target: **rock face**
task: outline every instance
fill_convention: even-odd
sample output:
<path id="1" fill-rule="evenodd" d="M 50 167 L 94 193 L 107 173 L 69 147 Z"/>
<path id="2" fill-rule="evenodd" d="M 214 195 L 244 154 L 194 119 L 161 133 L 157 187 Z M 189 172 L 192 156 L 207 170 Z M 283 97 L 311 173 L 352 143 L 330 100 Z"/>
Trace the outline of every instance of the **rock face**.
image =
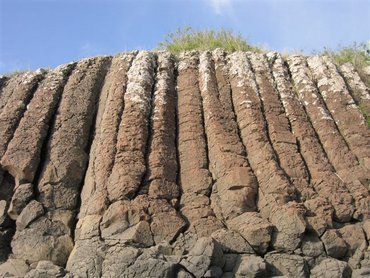
<path id="1" fill-rule="evenodd" d="M 370 111 L 369 89 L 351 65 L 347 64 L 339 68 L 327 57 L 282 56 L 276 53 L 259 54 L 247 52 L 228 53 L 218 49 L 212 52 L 186 52 L 176 57 L 166 52 L 139 51 L 104 57 L 89 58 L 46 71 L 41 70 L 0 78 L 0 277 L 339 277 L 368 277 L 370 268 L 370 131 L 360 111 Z"/>

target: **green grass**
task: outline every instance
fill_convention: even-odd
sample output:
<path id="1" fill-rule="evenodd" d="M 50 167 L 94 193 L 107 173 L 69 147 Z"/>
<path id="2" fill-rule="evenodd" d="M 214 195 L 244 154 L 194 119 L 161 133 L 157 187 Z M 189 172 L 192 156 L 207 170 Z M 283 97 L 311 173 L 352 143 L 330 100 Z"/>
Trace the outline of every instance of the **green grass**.
<path id="1" fill-rule="evenodd" d="M 329 57 L 339 66 L 349 62 L 353 65 L 355 69 L 366 86 L 370 88 L 370 81 L 368 77 L 365 72 L 365 68 L 370 66 L 370 41 L 367 43 L 354 43 L 348 46 L 340 46 L 335 50 L 326 48 L 319 54 L 324 55 Z M 352 90 L 352 94 L 359 108 L 365 119 L 368 126 L 370 127 L 370 108 L 362 103 L 361 98 L 357 92 L 353 91 Z"/>
<path id="2" fill-rule="evenodd" d="M 329 57 L 339 66 L 349 62 L 353 65 L 355 69 L 358 73 L 367 86 L 370 87 L 370 81 L 366 75 L 364 71 L 365 67 L 370 66 L 370 41 L 366 43 L 356 43 L 356 42 L 351 45 L 347 46 L 340 46 L 335 50 L 326 48 L 319 54 L 324 55 Z"/>
<path id="3" fill-rule="evenodd" d="M 370 127 L 370 107 L 367 107 L 361 103 L 358 106 L 360 111 L 363 115 L 367 124 L 368 127 Z"/>
<path id="4" fill-rule="evenodd" d="M 370 42 L 366 43 L 356 43 L 356 42 L 351 45 L 347 46 L 340 46 L 335 50 L 326 48 L 320 53 L 330 57 L 339 65 L 345 64 L 345 63 L 349 62 L 353 64 L 355 68 L 362 68 L 366 66 L 370 66 Z"/>
<path id="5" fill-rule="evenodd" d="M 186 27 L 184 28 L 179 28 L 176 32 L 167 34 L 164 41 L 160 42 L 158 45 L 158 49 L 166 50 L 176 55 L 187 50 L 213 50 L 217 48 L 222 48 L 228 51 L 251 51 L 262 52 L 261 48 L 252 45 L 245 39 L 231 31 L 223 29 L 217 30 L 196 30 L 191 27 Z"/>

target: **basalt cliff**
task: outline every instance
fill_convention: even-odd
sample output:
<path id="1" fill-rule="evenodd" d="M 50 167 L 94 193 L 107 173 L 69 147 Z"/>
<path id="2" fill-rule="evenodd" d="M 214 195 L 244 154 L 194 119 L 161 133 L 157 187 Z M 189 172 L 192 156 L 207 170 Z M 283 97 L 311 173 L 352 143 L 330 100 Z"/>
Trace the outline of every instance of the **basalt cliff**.
<path id="1" fill-rule="evenodd" d="M 362 113 L 370 110 L 370 91 L 351 64 L 337 66 L 328 57 L 292 55 L 284 57 L 277 53 L 225 52 L 219 49 L 211 52 L 186 52 L 176 57 L 166 52 L 129 52 L 113 56 L 102 56 L 62 65 L 54 69 L 22 73 L 0 77 L 0 277 L 224 277 L 370 277 L 370 130 Z"/>

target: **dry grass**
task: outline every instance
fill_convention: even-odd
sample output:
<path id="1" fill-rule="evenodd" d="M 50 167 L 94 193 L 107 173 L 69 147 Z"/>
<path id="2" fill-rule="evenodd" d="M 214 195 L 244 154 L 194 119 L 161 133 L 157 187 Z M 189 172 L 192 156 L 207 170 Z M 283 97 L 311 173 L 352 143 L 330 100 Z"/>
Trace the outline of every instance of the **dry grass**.
<path id="1" fill-rule="evenodd" d="M 261 48 L 250 45 L 245 39 L 231 31 L 223 29 L 217 30 L 201 30 L 203 31 L 196 30 L 191 27 L 186 27 L 184 28 L 179 28 L 176 32 L 167 34 L 165 40 L 159 43 L 158 48 L 167 50 L 174 54 L 178 54 L 187 50 L 213 50 L 217 48 L 222 48 L 228 51 L 249 51 L 262 52 Z"/>

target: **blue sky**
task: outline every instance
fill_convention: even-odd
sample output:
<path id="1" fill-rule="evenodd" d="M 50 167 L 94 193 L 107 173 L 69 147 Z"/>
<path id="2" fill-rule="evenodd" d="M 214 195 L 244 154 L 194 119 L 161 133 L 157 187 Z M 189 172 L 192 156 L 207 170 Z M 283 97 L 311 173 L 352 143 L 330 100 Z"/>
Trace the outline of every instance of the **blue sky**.
<path id="1" fill-rule="evenodd" d="M 190 25 L 199 29 L 223 27 L 234 31 L 249 39 L 253 44 L 263 45 L 278 51 L 295 50 L 303 50 L 308 53 L 326 46 L 334 48 L 339 44 L 347 45 L 355 41 L 361 42 L 370 40 L 370 0 L 22 0 L 0 0 L 0 73 L 23 69 L 34 69 L 40 67 L 53 67 L 66 62 L 100 54 L 111 54 L 134 49 L 154 49 L 158 42 L 164 39 L 166 33 L 174 31 L 179 27 Z"/>

